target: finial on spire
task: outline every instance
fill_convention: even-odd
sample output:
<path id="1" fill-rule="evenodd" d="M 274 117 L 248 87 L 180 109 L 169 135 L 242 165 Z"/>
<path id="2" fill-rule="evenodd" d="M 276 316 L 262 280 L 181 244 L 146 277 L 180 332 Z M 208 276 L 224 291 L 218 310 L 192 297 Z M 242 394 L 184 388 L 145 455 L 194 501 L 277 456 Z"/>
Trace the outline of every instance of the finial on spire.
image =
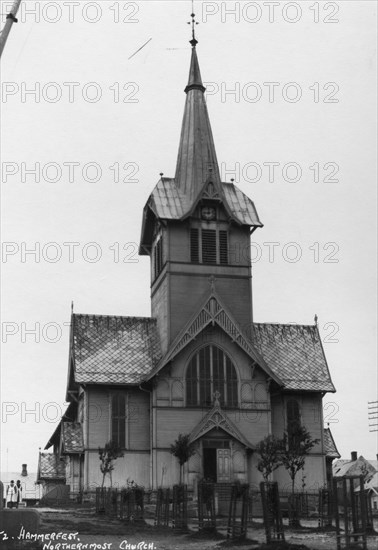
<path id="1" fill-rule="evenodd" d="M 317 327 L 318 322 L 318 318 L 317 314 L 315 314 L 314 319 L 315 324 Z"/>
<path id="2" fill-rule="evenodd" d="M 71 301 L 71 315 L 73 313 L 74 309 L 74 303 L 75 302 Z"/>
<path id="3" fill-rule="evenodd" d="M 194 5 L 194 0 L 192 0 L 192 5 L 191 22 L 188 22 L 189 26 L 191 23 L 192 27 L 192 38 L 190 41 L 191 44 L 193 48 L 195 47 L 198 42 L 195 37 L 195 25 L 196 25 L 200 24 L 195 20 Z"/>

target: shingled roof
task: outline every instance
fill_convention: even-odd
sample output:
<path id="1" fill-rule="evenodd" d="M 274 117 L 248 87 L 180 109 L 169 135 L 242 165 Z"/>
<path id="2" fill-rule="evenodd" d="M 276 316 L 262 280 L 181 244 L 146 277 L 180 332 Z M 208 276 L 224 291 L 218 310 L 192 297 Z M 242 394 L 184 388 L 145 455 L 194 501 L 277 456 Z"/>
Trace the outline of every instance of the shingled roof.
<path id="1" fill-rule="evenodd" d="M 82 426 L 80 422 L 62 422 L 62 431 L 61 435 L 62 439 L 62 454 L 67 454 L 82 453 L 84 450 Z"/>
<path id="2" fill-rule="evenodd" d="M 263 225 L 259 219 L 254 203 L 239 189 L 232 183 L 221 182 L 221 178 L 211 126 L 204 93 L 206 89 L 203 85 L 195 46 L 192 42 L 191 63 L 188 84 L 185 89 L 186 99 L 180 137 L 179 148 L 175 174 L 174 178 L 161 177 L 151 194 L 144 208 L 139 254 L 144 255 L 150 254 L 156 220 L 182 220 L 191 215 L 200 201 L 204 198 L 205 187 L 211 182 L 216 194 L 206 198 L 220 201 L 226 210 L 229 220 L 241 225 L 246 225 L 254 230 Z"/>
<path id="3" fill-rule="evenodd" d="M 75 383 L 108 384 L 139 384 L 150 376 L 161 358 L 161 353 L 155 318 L 102 316 L 74 314 L 72 318 L 73 328 L 72 344 L 73 368 L 73 375 Z M 331 379 L 317 327 L 308 325 L 290 325 L 254 323 L 252 343 L 271 370 L 283 384 L 286 390 L 335 392 L 335 389 Z"/>
<path id="4" fill-rule="evenodd" d="M 290 325 L 259 323 L 253 323 L 253 343 L 273 372 L 283 381 L 285 389 L 290 390 L 336 392 L 335 388 L 332 382 L 320 338 L 317 326 L 311 325 Z"/>
<path id="5" fill-rule="evenodd" d="M 46 480 L 65 480 L 65 462 L 60 460 L 56 454 L 52 453 L 40 453 L 39 458 L 38 468 L 37 479 L 36 483 Z"/>
<path id="6" fill-rule="evenodd" d="M 324 445 L 324 449 L 325 455 L 329 458 L 340 458 L 340 455 L 338 451 L 335 443 L 330 429 L 325 427 L 324 432 L 324 440 L 323 438 Z"/>
<path id="7" fill-rule="evenodd" d="M 160 179 L 151 194 L 147 203 L 157 218 L 171 220 L 180 220 L 188 211 L 191 205 L 189 197 L 182 192 L 177 186 L 174 179 L 165 177 Z M 245 224 L 249 226 L 262 226 L 257 213 L 256 209 L 252 200 L 233 184 L 222 182 L 220 185 L 229 209 L 235 219 L 241 224 Z"/>
<path id="8" fill-rule="evenodd" d="M 141 317 L 126 317 L 90 315 L 72 314 L 72 342 L 73 378 L 76 383 L 107 384 L 139 384 L 152 369 L 161 357 L 160 347 L 156 324 L 156 319 Z"/>
<path id="9" fill-rule="evenodd" d="M 367 460 L 361 455 L 357 460 L 339 460 L 333 464 L 333 476 L 339 478 L 344 477 L 364 475 L 365 481 L 368 482 L 371 480 L 376 472 L 376 468 Z"/>

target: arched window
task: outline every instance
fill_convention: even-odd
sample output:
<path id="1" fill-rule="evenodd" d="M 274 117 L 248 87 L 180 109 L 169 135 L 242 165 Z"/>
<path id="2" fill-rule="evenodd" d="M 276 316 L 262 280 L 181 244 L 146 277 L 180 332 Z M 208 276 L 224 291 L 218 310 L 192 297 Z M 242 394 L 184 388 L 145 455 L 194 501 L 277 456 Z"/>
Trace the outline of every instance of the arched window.
<path id="1" fill-rule="evenodd" d="M 200 349 L 192 358 L 187 369 L 186 380 L 186 397 L 188 406 L 203 406 L 208 407 L 213 405 L 214 401 L 214 394 L 217 390 L 220 394 L 220 402 L 221 406 L 234 407 L 238 407 L 238 391 L 236 371 L 229 357 L 218 347 L 214 345 L 209 345 Z"/>

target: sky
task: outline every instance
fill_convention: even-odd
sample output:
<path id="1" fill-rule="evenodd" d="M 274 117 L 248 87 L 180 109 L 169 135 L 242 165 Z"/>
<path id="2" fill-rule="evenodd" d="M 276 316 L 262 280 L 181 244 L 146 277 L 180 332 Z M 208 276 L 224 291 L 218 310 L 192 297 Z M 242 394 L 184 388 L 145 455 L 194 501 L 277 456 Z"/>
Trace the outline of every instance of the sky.
<path id="1" fill-rule="evenodd" d="M 190 59 L 190 1 L 117 2 L 113 1 L 41 2 L 24 0 L 2 58 L 2 167 L 2 319 L 2 366 L 1 471 L 16 471 L 24 463 L 36 471 L 39 446 L 43 449 L 65 409 L 69 328 L 72 300 L 75 313 L 150 316 L 149 258 L 137 256 L 143 207 L 161 172 L 168 177 L 174 176 Z M 252 235 L 254 321 L 313 324 L 315 313 L 336 393 L 324 396 L 324 414 L 343 459 L 354 450 L 368 458 L 376 458 L 378 432 L 369 432 L 368 402 L 377 401 L 376 338 L 376 60 L 375 55 L 376 3 L 371 1 L 305 2 L 194 2 L 198 54 L 217 153 L 224 182 L 232 179 L 254 202 L 264 226 Z"/>

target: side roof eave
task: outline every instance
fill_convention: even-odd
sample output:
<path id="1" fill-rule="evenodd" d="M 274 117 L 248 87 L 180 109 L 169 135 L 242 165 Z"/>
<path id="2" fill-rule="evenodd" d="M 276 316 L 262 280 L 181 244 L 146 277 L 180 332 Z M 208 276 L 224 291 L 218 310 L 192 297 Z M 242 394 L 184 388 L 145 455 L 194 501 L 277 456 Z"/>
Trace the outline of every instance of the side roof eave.
<path id="1" fill-rule="evenodd" d="M 341 456 L 338 450 L 330 428 L 325 428 L 324 431 L 325 432 L 327 433 L 330 439 L 335 451 L 335 454 L 332 456 L 329 457 L 333 459 L 338 458 L 338 460 Z"/>
<path id="2" fill-rule="evenodd" d="M 329 379 L 333 387 L 333 388 L 332 392 L 331 390 L 327 393 L 335 393 L 336 391 L 336 389 L 331 377 L 329 368 L 322 341 L 319 330 L 318 324 L 316 322 L 315 326 L 318 337 L 320 344 L 321 349 L 324 359 L 326 368 L 328 373 Z M 331 434 L 332 440 L 333 438 Z"/>
<path id="3" fill-rule="evenodd" d="M 68 365 L 67 379 L 66 390 L 66 396 L 65 398 L 67 402 L 72 402 L 72 397 L 70 394 L 71 391 L 74 391 L 73 387 L 75 383 L 75 364 L 74 347 L 73 342 L 74 344 L 74 315 L 73 310 L 71 313 L 70 328 L 69 344 Z"/>
<path id="4" fill-rule="evenodd" d="M 221 328 L 230 338 L 234 343 L 238 344 L 243 351 L 273 380 L 280 386 L 284 386 L 283 383 L 271 369 L 249 339 L 240 331 L 235 321 L 214 290 L 210 290 L 198 311 L 184 327 L 173 341 L 164 357 L 160 360 L 158 364 L 145 379 L 146 382 L 152 378 L 171 360 L 206 328 L 210 324 L 215 324 Z M 226 323 L 221 323 L 226 315 L 227 325 L 232 327 L 232 333 L 226 329 Z"/>
<path id="5" fill-rule="evenodd" d="M 64 413 L 61 418 L 59 423 L 56 427 L 52 435 L 49 439 L 44 448 L 44 450 L 46 450 L 50 448 L 50 447 L 54 445 L 55 441 L 60 443 L 61 441 L 61 437 L 62 425 L 64 421 L 68 419 L 67 415 L 71 412 L 72 408 L 72 401 L 67 407 Z"/>

